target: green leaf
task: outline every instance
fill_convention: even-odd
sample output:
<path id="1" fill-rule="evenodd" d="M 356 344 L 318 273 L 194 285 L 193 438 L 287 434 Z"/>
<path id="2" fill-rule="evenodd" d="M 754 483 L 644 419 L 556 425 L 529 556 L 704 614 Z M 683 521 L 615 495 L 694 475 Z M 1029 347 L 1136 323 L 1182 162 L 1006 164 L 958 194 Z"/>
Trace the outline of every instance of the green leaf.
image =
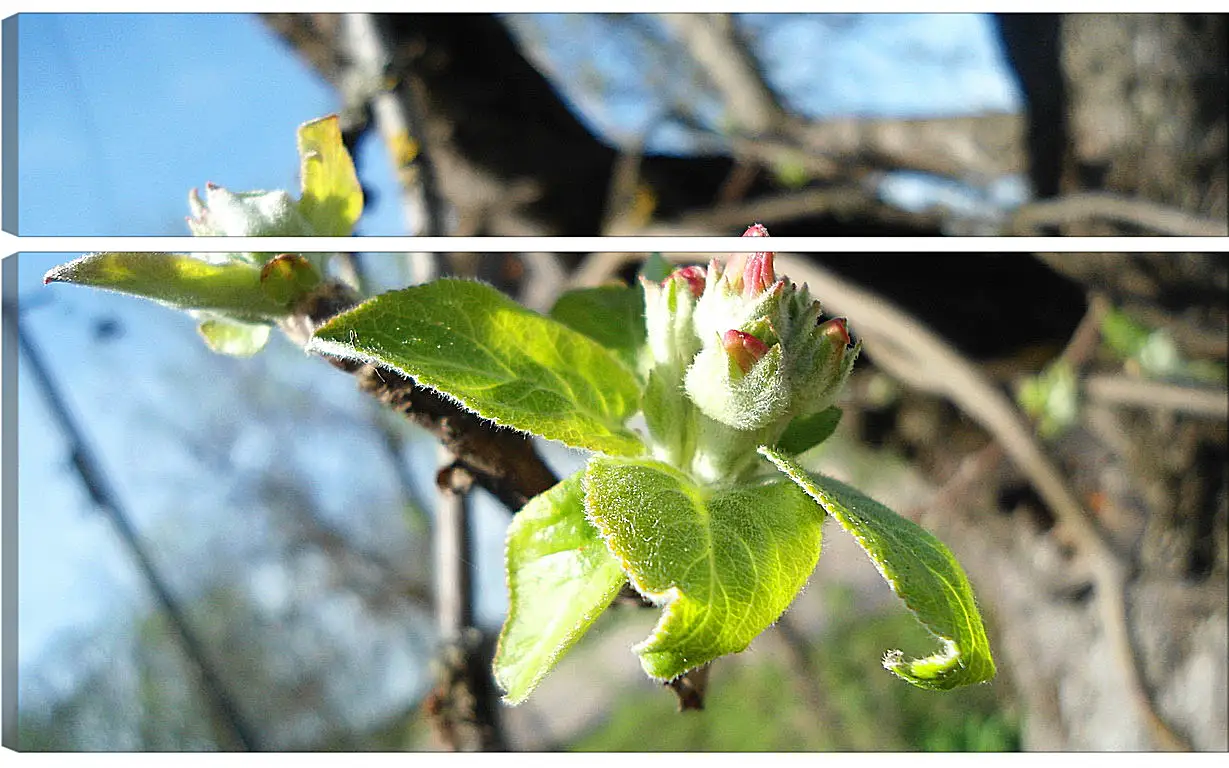
<path id="1" fill-rule="evenodd" d="M 660 252 L 653 252 L 643 262 L 638 272 L 639 276 L 646 280 L 659 283 L 665 280 L 674 271 L 674 266 L 671 262 L 664 258 Z"/>
<path id="2" fill-rule="evenodd" d="M 795 462 L 771 448 L 763 447 L 759 450 L 840 523 L 859 542 L 894 591 L 921 622 L 942 644 L 942 650 L 928 657 L 906 661 L 898 650 L 884 655 L 883 667 L 918 687 L 939 690 L 991 680 L 996 671 L 985 629 L 966 575 L 947 547 L 929 532 L 841 482 L 821 475 L 809 474 Z"/>
<path id="3" fill-rule="evenodd" d="M 627 579 L 618 561 L 610 554 L 595 528 L 584 516 L 582 473 L 577 473 L 531 500 L 514 518 L 507 533 L 506 556 L 509 608 L 495 655 L 494 672 L 497 682 L 507 692 L 504 701 L 519 705 L 612 602 Z"/>
<path id="4" fill-rule="evenodd" d="M 202 321 L 198 326 L 198 331 L 209 348 L 216 353 L 239 357 L 249 357 L 260 351 L 266 344 L 270 336 L 271 325 L 239 323 L 215 318 Z"/>
<path id="5" fill-rule="evenodd" d="M 446 279 L 379 296 L 333 319 L 317 330 L 308 350 L 390 366 L 456 399 L 465 407 L 494 422 L 578 447 L 615 455 L 638 456 L 645 450 L 637 435 L 623 425 L 639 408 L 640 390 L 634 375 L 599 343 L 558 323 L 525 309 L 487 284 Z"/>
<path id="6" fill-rule="evenodd" d="M 585 502 L 588 514 L 640 593 L 666 607 L 651 636 L 635 647 L 643 667 L 650 676 L 667 681 L 725 654 L 739 652 L 783 613 L 813 571 L 820 552 L 822 518 L 809 498 L 790 482 L 782 481 L 717 490 L 694 484 L 687 476 L 662 462 L 594 457 L 587 466 Z"/>
<path id="7" fill-rule="evenodd" d="M 835 405 L 811 415 L 793 419 L 777 442 L 776 448 L 787 454 L 798 455 L 822 443 L 832 435 L 840 422 L 842 411 Z"/>
<path id="8" fill-rule="evenodd" d="M 44 277 L 44 283 L 63 282 L 80 284 L 148 298 L 178 309 L 210 311 L 240 321 L 253 322 L 275 320 L 289 313 L 288 307 L 265 293 L 261 286 L 261 269 L 239 261 L 216 264 L 186 255 L 159 253 L 110 252 L 90 254 L 50 270 Z"/>
<path id="9" fill-rule="evenodd" d="M 645 341 L 644 299 L 640 289 L 621 286 L 604 286 L 571 290 L 561 296 L 549 313 L 552 318 L 598 342 L 618 355 L 632 370 L 636 370 L 639 352 Z"/>
<path id="10" fill-rule="evenodd" d="M 344 145 L 337 117 L 333 115 L 303 124 L 298 130 L 298 148 L 301 161 L 301 195 L 299 210 L 312 226 L 318 236 L 349 236 L 363 209 L 363 194 L 352 159 Z"/>

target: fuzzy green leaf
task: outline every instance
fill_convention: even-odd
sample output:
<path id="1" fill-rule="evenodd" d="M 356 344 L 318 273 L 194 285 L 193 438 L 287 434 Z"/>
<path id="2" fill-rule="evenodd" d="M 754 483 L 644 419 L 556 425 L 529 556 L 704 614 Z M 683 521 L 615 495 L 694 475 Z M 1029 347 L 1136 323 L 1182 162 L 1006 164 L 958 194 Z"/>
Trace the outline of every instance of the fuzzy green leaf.
<path id="1" fill-rule="evenodd" d="M 762 447 L 760 451 L 854 536 L 895 592 L 926 628 L 942 642 L 942 650 L 928 657 L 906 661 L 898 650 L 885 654 L 884 667 L 903 679 L 921 688 L 940 690 L 991 680 L 996 672 L 984 626 L 967 576 L 948 548 L 926 530 L 839 481 L 805 471 L 797 463 L 773 449 Z"/>
<path id="2" fill-rule="evenodd" d="M 333 115 L 303 124 L 298 130 L 298 148 L 301 161 L 301 195 L 299 210 L 312 226 L 318 236 L 349 236 L 363 209 L 363 194 L 352 159 L 343 142 L 337 116 Z"/>
<path id="3" fill-rule="evenodd" d="M 800 454 L 824 442 L 834 433 L 841 419 L 842 413 L 840 407 L 833 406 L 806 417 L 799 417 L 792 420 L 777 443 L 777 448 L 785 453 L 795 455 Z"/>
<path id="4" fill-rule="evenodd" d="M 721 656 L 744 650 L 754 638 L 781 616 L 814 569 L 820 551 L 822 518 L 809 498 L 791 482 L 781 481 L 716 490 L 694 484 L 688 477 L 664 463 L 594 457 L 587 466 L 585 503 L 587 512 L 639 592 L 666 607 L 651 636 L 634 648 L 641 658 L 642 667 L 651 677 L 667 680 Z"/>
<path id="5" fill-rule="evenodd" d="M 276 320 L 289 312 L 287 305 L 274 299 L 261 288 L 261 268 L 237 261 L 217 265 L 188 255 L 135 252 L 110 252 L 90 254 L 50 270 L 44 277 L 44 283 L 63 282 L 80 284 L 148 298 L 178 309 L 208 311 L 244 322 Z"/>
<path id="6" fill-rule="evenodd" d="M 640 289 L 621 286 L 600 286 L 602 287 L 577 289 L 564 293 L 550 311 L 550 317 L 598 342 L 618 355 L 632 370 L 636 370 L 638 354 L 645 341 L 644 299 Z"/>
<path id="7" fill-rule="evenodd" d="M 609 605 L 627 579 L 618 561 L 609 553 L 597 530 L 585 517 L 581 472 L 576 474 L 531 500 L 514 518 L 507 533 L 506 556 L 509 608 L 494 660 L 494 675 L 506 693 L 504 700 L 512 705 L 521 703 Z"/>
<path id="8" fill-rule="evenodd" d="M 638 456 L 645 450 L 637 435 L 623 425 L 639 408 L 640 388 L 632 372 L 597 342 L 558 323 L 525 309 L 487 284 L 447 279 L 381 295 L 331 320 L 316 331 L 309 350 L 389 366 L 456 399 L 459 403 L 494 422 L 573 446 L 615 455 Z"/>
<path id="9" fill-rule="evenodd" d="M 198 331 L 209 348 L 216 353 L 239 357 L 249 357 L 260 351 L 266 344 L 270 336 L 271 329 L 270 325 L 240 323 L 219 319 L 206 319 L 199 324 Z"/>

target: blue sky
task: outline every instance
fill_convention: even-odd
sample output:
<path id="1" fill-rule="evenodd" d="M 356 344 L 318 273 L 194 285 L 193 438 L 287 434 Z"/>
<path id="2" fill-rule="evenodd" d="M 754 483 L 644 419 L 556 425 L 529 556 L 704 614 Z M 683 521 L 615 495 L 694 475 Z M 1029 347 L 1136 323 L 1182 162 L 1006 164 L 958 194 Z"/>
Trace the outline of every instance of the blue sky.
<path id="1" fill-rule="evenodd" d="M 338 96 L 254 17 L 235 15 L 21 15 L 19 22 L 19 199 L 21 235 L 186 235 L 187 191 L 210 180 L 235 190 L 297 187 L 296 126 L 339 109 Z M 362 415 L 365 404 L 348 379 L 284 346 L 250 362 L 219 358 L 206 353 L 189 318 L 138 300 L 65 286 L 41 287 L 42 272 L 75 254 L 21 256 L 20 287 L 28 330 L 39 341 L 142 529 L 157 537 L 178 528 L 194 542 L 210 542 L 243 495 L 242 477 L 218 477 L 183 447 L 182 435 L 224 427 L 236 447 L 268 445 L 268 426 L 237 420 L 226 404 L 246 398 L 252 377 L 275 377 L 345 413 Z M 788 102 L 812 117 L 837 114 L 904 116 L 1018 109 L 1018 98 L 986 19 L 975 16 L 850 18 L 841 26 L 804 18 L 761 15 L 747 19 L 770 76 Z M 39 397 L 20 397 L 20 659 L 24 669 L 48 669 L 43 653 L 58 634 L 87 632 L 117 612 L 149 607 L 138 580 L 107 524 L 89 505 Z M 612 37 L 605 19 L 555 15 L 511 20 L 591 125 L 615 144 L 639 134 L 672 97 L 695 98 L 697 112 L 716 124 L 721 118 L 708 95 L 664 90 L 659 70 L 644 63 L 651 51 L 642 39 Z M 326 431 L 310 431 L 338 451 L 310 450 L 295 459 L 300 470 L 315 478 L 325 509 L 345 522 L 350 486 L 392 487 L 393 477 L 359 435 L 338 440 Z M 358 162 L 365 183 L 380 195 L 358 225 L 362 234 L 404 234 L 384 148 L 369 140 Z M 481 510 L 485 620 L 497 622 L 504 605 L 499 565 L 502 512 Z M 651 149 L 682 152 L 695 146 L 685 131 L 668 129 L 653 134 Z M 94 340 L 95 323 L 106 318 L 118 320 L 125 333 L 106 344 Z M 390 504 L 389 495 L 373 489 L 370 505 Z M 191 571 L 175 574 L 178 586 L 191 587 Z M 379 524 L 357 521 L 358 536 Z M 661 32 L 648 21 L 645 41 Z"/>

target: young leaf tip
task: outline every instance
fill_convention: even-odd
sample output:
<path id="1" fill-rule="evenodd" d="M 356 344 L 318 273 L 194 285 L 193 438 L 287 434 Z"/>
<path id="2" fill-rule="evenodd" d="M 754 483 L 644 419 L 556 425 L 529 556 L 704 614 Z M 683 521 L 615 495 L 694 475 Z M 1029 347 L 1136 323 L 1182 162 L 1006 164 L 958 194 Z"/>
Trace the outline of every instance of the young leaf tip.
<path id="1" fill-rule="evenodd" d="M 50 269 L 44 274 L 43 283 L 45 285 L 56 282 L 72 283 L 79 268 L 83 263 L 99 255 L 91 253 L 82 256 L 69 262 L 58 265 Z"/>

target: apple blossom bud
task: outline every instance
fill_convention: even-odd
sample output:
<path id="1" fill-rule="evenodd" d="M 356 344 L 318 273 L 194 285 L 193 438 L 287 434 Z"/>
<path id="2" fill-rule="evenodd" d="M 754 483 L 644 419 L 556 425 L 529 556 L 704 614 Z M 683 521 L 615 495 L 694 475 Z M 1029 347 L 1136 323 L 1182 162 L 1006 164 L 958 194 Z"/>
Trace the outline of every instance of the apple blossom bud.
<path id="1" fill-rule="evenodd" d="M 768 352 L 769 346 L 753 335 L 736 329 L 725 331 L 722 337 L 722 343 L 725 350 L 730 359 L 744 375 Z"/>
<path id="2" fill-rule="evenodd" d="M 775 255 L 771 252 L 756 252 L 746 262 L 743 272 L 743 294 L 748 298 L 753 298 L 761 294 L 776 282 L 773 259 Z"/>
<path id="3" fill-rule="evenodd" d="M 848 330 L 846 318 L 833 318 L 818 326 L 818 334 L 829 337 L 834 341 L 839 341 L 841 345 L 848 347 L 851 343 L 851 338 Z"/>
<path id="4" fill-rule="evenodd" d="M 697 266 L 688 266 L 676 270 L 666 279 L 681 279 L 686 281 L 693 296 L 698 299 L 705 289 L 706 276 L 704 268 Z"/>
<path id="5" fill-rule="evenodd" d="M 805 287 L 777 277 L 772 250 L 714 259 L 707 268 L 691 267 L 676 270 L 662 283 L 643 281 L 648 342 L 642 362 L 647 379 L 645 413 L 654 455 L 686 469 L 705 482 L 725 482 L 755 470 L 755 447 L 773 444 L 793 420 L 824 410 L 834 402 L 859 353 L 844 317 L 818 322 L 823 309 Z M 755 224 L 743 234 L 747 237 L 768 237 L 767 228 Z"/>

